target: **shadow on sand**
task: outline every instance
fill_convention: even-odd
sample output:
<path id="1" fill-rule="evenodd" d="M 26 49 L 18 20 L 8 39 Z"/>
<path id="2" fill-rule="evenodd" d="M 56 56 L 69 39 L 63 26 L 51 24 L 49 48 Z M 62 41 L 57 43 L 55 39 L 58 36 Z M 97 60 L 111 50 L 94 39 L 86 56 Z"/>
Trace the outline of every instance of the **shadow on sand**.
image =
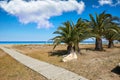
<path id="1" fill-rule="evenodd" d="M 113 70 L 110 71 L 114 73 L 115 73 L 119 75 L 120 75 L 120 66 L 116 66 Z"/>
<path id="2" fill-rule="evenodd" d="M 95 49 L 93 48 L 81 48 L 81 50 L 86 50 L 95 51 Z"/>
<path id="3" fill-rule="evenodd" d="M 67 51 L 65 50 L 56 50 L 58 51 L 49 52 L 49 56 L 62 56 L 67 54 Z"/>

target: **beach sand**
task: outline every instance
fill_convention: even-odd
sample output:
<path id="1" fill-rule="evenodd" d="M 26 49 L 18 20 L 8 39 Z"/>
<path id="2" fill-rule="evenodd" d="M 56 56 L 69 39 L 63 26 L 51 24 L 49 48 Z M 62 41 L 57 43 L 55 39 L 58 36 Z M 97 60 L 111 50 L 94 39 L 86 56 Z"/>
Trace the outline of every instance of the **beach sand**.
<path id="1" fill-rule="evenodd" d="M 65 68 L 78 74 L 91 80 L 120 80 L 120 70 L 117 66 L 120 62 L 120 44 L 115 44 L 115 48 L 110 49 L 109 50 L 105 44 L 104 47 L 104 51 L 94 51 L 94 44 L 80 44 L 81 52 L 81 54 L 76 54 L 78 55 L 78 59 L 73 61 L 67 62 L 65 63 L 61 61 L 63 57 L 63 53 L 64 55 L 66 52 L 66 45 L 61 45 L 57 46 L 55 50 L 53 50 L 53 45 L 1 45 L 7 47 L 16 49 L 17 51 L 22 52 L 22 53 L 32 57 L 49 63 Z"/>
<path id="2" fill-rule="evenodd" d="M 38 73 L 30 69 L 17 61 L 7 54 L 2 50 L 0 48 L 0 80 L 47 80 L 47 79 Z M 11 46 L 10 44 L 9 47 Z M 6 46 L 8 46 L 7 44 Z"/>

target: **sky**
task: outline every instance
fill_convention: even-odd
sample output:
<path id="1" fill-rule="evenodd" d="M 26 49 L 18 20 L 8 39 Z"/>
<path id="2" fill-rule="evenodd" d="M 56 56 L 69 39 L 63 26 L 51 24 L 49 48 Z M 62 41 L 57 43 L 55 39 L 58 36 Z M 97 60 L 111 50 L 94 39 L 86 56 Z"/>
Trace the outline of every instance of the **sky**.
<path id="1" fill-rule="evenodd" d="M 73 21 L 75 23 L 79 18 L 88 19 L 89 21 L 89 14 L 93 14 L 94 15 L 96 13 L 100 14 L 101 13 L 104 11 L 106 11 L 106 13 L 109 13 L 113 15 L 114 16 L 120 17 L 120 0 L 0 0 L 0 41 L 45 41 L 49 40 L 55 36 L 53 33 L 53 32 L 57 30 L 58 27 L 62 25 L 62 23 L 69 20 L 69 21 Z"/>

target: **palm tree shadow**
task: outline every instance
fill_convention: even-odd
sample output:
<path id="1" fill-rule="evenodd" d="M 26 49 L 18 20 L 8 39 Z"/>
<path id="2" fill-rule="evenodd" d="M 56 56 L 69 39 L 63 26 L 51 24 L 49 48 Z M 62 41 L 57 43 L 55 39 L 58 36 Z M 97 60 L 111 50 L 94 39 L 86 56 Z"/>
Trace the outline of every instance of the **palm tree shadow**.
<path id="1" fill-rule="evenodd" d="M 49 56 L 62 56 L 67 54 L 67 51 L 65 50 L 59 50 L 55 51 L 49 52 Z"/>
<path id="2" fill-rule="evenodd" d="M 96 50 L 93 48 L 81 48 L 81 50 L 92 51 L 94 52 L 95 51 L 105 52 L 106 50 L 105 49 L 101 50 Z"/>
<path id="3" fill-rule="evenodd" d="M 115 48 L 120 48 L 120 46 L 115 46 Z"/>
<path id="4" fill-rule="evenodd" d="M 96 51 L 95 50 L 94 48 L 86 48 L 86 50 Z"/>
<path id="5" fill-rule="evenodd" d="M 117 74 L 120 75 L 120 66 L 116 66 L 115 68 L 110 71 Z"/>
<path id="6" fill-rule="evenodd" d="M 81 50 L 85 50 L 88 51 L 86 50 L 95 51 L 95 49 L 93 48 L 81 48 Z"/>

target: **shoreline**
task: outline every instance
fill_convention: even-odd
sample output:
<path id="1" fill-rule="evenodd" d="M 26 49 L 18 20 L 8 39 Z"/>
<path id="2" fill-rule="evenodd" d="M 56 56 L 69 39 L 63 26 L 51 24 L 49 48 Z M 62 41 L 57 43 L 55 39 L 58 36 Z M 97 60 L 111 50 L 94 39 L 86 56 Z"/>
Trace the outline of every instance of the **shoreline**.
<path id="1" fill-rule="evenodd" d="M 53 45 L 53 41 L 0 41 L 0 45 L 5 45 L 3 44 L 7 45 L 5 44 L 10 45 L 19 45 L 17 44 L 24 45 L 29 45 L 33 44 L 34 46 L 34 44 L 37 45 L 35 44 L 39 45 L 37 44 L 42 45 Z M 83 41 L 78 44 L 95 44 L 95 41 Z M 108 41 L 103 41 L 103 44 L 108 44 Z M 119 42 L 114 42 L 115 44 L 118 43 L 119 45 Z M 65 43 L 60 43 L 63 44 Z"/>

